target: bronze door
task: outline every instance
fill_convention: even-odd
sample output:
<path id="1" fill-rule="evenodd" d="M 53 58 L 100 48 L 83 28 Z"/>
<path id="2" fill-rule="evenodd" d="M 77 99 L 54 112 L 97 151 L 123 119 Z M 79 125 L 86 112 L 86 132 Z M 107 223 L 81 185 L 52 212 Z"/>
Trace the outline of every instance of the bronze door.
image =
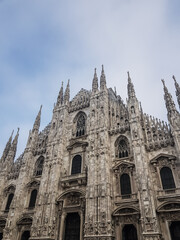
<path id="1" fill-rule="evenodd" d="M 171 239 L 172 240 L 180 240 L 180 221 L 174 221 L 176 222 L 172 222 L 170 227 Z"/>
<path id="2" fill-rule="evenodd" d="M 65 233 L 65 240 L 80 240 L 80 217 L 78 213 L 68 213 L 66 218 Z"/>
<path id="3" fill-rule="evenodd" d="M 24 231 L 21 237 L 21 240 L 28 240 L 30 237 L 30 231 Z"/>
<path id="4" fill-rule="evenodd" d="M 122 240 L 138 240 L 137 235 L 137 231 L 134 225 L 132 224 L 128 224 L 130 225 L 125 225 L 122 231 Z"/>

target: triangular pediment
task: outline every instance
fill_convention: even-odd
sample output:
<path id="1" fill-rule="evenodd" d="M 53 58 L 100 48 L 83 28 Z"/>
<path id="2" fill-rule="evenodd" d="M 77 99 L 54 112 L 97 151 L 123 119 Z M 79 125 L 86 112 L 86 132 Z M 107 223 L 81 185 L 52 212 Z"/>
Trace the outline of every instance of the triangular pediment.
<path id="1" fill-rule="evenodd" d="M 159 160 L 163 159 L 164 158 L 170 160 L 176 160 L 176 157 L 172 155 L 161 153 L 157 155 L 157 156 L 150 160 L 150 163 L 155 163 Z"/>

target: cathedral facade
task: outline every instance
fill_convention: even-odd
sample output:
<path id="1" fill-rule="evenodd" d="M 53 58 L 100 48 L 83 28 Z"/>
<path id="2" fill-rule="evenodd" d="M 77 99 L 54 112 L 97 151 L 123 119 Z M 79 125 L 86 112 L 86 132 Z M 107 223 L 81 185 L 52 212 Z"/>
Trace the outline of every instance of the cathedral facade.
<path id="1" fill-rule="evenodd" d="M 164 96 L 168 117 L 168 123 L 145 114 L 136 96 L 134 87 L 128 72 L 128 96 L 127 103 L 124 103 L 120 96 L 111 88 L 107 88 L 105 74 L 102 66 L 99 86 L 96 70 L 93 78 L 91 91 L 81 89 L 71 101 L 69 81 L 64 92 L 62 84 L 53 112 L 52 120 L 43 131 L 39 132 L 41 113 L 41 108 L 36 118 L 23 153 L 18 159 L 14 160 L 18 141 L 19 129 L 15 137 L 11 135 L 6 145 L 0 161 L 0 239 L 7 240 L 150 240 L 180 240 L 180 115 L 163 80 Z M 174 76 L 177 100 L 180 107 L 180 88 Z"/>

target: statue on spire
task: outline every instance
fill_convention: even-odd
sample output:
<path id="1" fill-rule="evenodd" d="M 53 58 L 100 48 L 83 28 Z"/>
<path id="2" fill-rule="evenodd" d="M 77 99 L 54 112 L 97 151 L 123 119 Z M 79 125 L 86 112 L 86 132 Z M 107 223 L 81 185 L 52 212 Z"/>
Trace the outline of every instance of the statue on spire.
<path id="1" fill-rule="evenodd" d="M 102 68 L 100 80 L 100 90 L 104 90 L 106 87 L 106 79 L 104 71 L 104 67 L 102 64 Z"/>
<path id="2" fill-rule="evenodd" d="M 175 76 L 173 74 L 174 84 L 175 82 L 176 94 L 179 107 L 180 109 L 180 87 L 176 80 Z"/>
<path id="3" fill-rule="evenodd" d="M 94 76 L 92 84 L 92 92 L 95 93 L 98 91 L 98 79 L 96 71 L 96 67 L 94 71 Z"/>

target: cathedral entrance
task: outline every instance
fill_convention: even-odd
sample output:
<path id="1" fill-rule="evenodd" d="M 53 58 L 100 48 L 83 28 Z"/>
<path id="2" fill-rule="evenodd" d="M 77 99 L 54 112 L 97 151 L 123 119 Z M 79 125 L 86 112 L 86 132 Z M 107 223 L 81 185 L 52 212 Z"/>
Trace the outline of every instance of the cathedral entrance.
<path id="1" fill-rule="evenodd" d="M 170 228 L 171 240 L 180 240 L 180 221 L 175 221 L 171 223 Z"/>
<path id="2" fill-rule="evenodd" d="M 30 231 L 24 231 L 21 237 L 21 240 L 28 240 L 30 237 Z"/>
<path id="3" fill-rule="evenodd" d="M 122 231 L 122 240 L 138 240 L 137 235 L 137 231 L 134 225 L 132 224 L 127 224 L 129 225 L 125 225 Z"/>
<path id="4" fill-rule="evenodd" d="M 65 233 L 65 240 L 80 240 L 80 217 L 78 213 L 68 213 L 66 218 Z"/>

